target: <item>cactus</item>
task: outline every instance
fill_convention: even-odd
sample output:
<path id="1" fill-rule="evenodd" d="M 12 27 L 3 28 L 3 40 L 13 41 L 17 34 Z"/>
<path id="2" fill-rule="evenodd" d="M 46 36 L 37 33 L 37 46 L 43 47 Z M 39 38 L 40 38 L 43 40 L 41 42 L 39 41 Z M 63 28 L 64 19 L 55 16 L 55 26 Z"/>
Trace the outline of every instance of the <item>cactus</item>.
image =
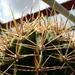
<path id="1" fill-rule="evenodd" d="M 65 23 L 61 22 L 59 23 L 56 17 L 52 20 L 46 16 L 39 16 L 38 14 L 38 16 L 34 21 L 30 22 L 27 19 L 23 24 L 23 26 L 20 22 L 19 25 L 15 20 L 13 15 L 13 18 L 14 26 L 11 26 L 9 30 L 7 25 L 7 29 L 5 29 L 1 28 L 0 41 L 0 71 L 0 75 L 33 75 L 74 75 L 75 73 L 75 56 L 74 39 L 74 33 L 71 33 L 72 28 L 69 25 L 67 28 L 67 22 Z"/>

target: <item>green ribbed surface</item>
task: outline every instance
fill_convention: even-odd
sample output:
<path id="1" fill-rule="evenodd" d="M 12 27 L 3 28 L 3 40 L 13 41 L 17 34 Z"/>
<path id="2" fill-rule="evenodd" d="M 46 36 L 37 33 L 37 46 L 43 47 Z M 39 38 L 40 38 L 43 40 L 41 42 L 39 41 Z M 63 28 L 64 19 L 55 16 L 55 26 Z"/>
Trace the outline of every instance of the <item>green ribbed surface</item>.
<path id="1" fill-rule="evenodd" d="M 21 56 L 22 55 L 33 54 L 33 56 L 30 56 L 22 58 L 15 62 L 15 65 L 12 65 L 13 66 L 9 69 L 8 69 L 7 73 L 11 74 L 11 75 L 15 74 L 13 75 L 36 75 L 34 74 L 39 75 L 47 75 L 45 74 L 50 75 L 70 75 L 72 73 L 72 69 L 71 71 L 70 67 L 64 68 L 64 67 L 68 66 L 67 64 L 64 66 L 63 67 L 62 66 L 64 62 L 64 61 L 51 57 L 53 56 L 59 58 L 63 59 L 60 57 L 64 55 L 65 55 L 67 48 L 69 53 L 70 52 L 74 49 L 70 48 L 68 48 L 69 41 L 58 41 L 56 37 L 56 40 L 55 37 L 53 35 L 54 33 L 53 32 L 48 30 L 49 31 L 45 31 L 41 33 L 37 32 L 32 33 L 29 37 L 26 37 L 28 38 L 22 41 L 13 40 L 11 43 L 10 47 L 9 48 L 12 52 L 16 54 L 16 47 L 17 47 L 19 55 Z M 4 62 L 4 64 L 2 68 L 2 70 L 5 70 L 10 64 L 11 66 L 11 62 L 12 64 L 14 60 L 15 61 L 14 59 L 13 61 L 8 61 Z M 30 68 L 18 66 L 16 65 L 30 66 Z M 73 69 L 75 65 L 74 64 L 70 64 L 72 68 L 73 66 Z M 12 54 L 10 52 L 6 51 L 6 53 Z M 29 48 L 27 48 L 31 45 L 33 47 Z M 25 47 L 25 45 L 30 45 L 27 47 Z M 63 36 L 59 36 L 60 39 Z M 32 65 L 35 68 L 31 68 Z M 61 67 L 63 68 L 60 69 L 58 68 Z M 28 72 L 24 70 L 29 70 Z M 34 71 L 30 72 L 32 71 L 30 70 L 36 70 Z M 3 57 L 6 58 L 6 55 Z M 29 33 L 30 34 L 32 31 Z M 34 50 L 33 48 L 34 45 Z M 34 44 L 35 42 L 35 46 Z M 30 40 L 32 41 L 29 41 Z M 61 45 L 63 46 L 60 46 Z M 48 49 L 50 50 L 47 50 Z M 50 68 L 47 68 L 48 67 Z"/>

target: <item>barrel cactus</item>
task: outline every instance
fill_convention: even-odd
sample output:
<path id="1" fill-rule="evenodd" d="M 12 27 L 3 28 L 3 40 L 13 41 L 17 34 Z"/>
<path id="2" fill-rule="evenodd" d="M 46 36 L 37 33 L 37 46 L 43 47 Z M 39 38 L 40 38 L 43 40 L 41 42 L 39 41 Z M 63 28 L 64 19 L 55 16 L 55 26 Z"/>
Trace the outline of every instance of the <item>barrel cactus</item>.
<path id="1" fill-rule="evenodd" d="M 33 75 L 74 75 L 75 73 L 75 50 L 74 37 L 74 33 L 71 33 L 72 28 L 69 26 L 67 26 L 67 21 L 65 24 L 61 19 L 60 24 L 55 15 L 55 17 L 52 21 L 50 17 L 48 18 L 47 16 L 43 16 L 43 14 L 40 16 L 39 14 L 38 17 L 31 22 L 26 19 L 26 21 L 21 21 L 21 23 L 17 23 L 14 19 L 14 16 L 13 18 L 14 26 L 10 26 L 10 28 L 9 30 L 7 25 L 6 29 L 1 28 L 0 41 L 0 75 Z M 33 15 L 34 17 L 34 14 Z"/>

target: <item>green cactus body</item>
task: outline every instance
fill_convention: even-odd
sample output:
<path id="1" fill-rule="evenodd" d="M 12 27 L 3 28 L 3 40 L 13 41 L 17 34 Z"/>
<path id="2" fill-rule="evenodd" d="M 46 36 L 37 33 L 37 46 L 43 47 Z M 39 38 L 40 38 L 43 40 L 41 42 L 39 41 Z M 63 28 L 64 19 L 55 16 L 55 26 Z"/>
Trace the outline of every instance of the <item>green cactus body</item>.
<path id="1" fill-rule="evenodd" d="M 34 21 L 29 23 L 28 21 L 22 26 L 20 24 L 18 28 L 16 21 L 14 20 L 15 27 L 13 31 L 11 28 L 8 30 L 2 29 L 1 38 L 1 46 L 4 47 L 0 50 L 3 54 L 3 56 L 0 56 L 0 59 L 2 64 L 1 71 L 1 75 L 32 75 L 66 75 L 75 74 L 75 70 L 74 72 L 75 66 L 75 54 L 74 47 L 70 44 L 73 44 L 71 39 L 67 39 L 67 37 L 62 35 L 65 34 L 69 32 L 69 28 L 65 28 L 65 30 L 63 25 L 62 28 L 58 28 L 55 20 L 53 24 L 53 22 L 50 22 L 50 20 L 43 16 L 39 18 L 34 20 Z M 11 31 L 12 33 L 10 34 L 10 29 Z M 5 39 L 6 37 L 8 40 L 8 41 Z M 3 49 L 4 48 L 5 51 L 3 51 Z M 58 31 L 59 33 L 59 34 L 57 33 Z M 47 23 L 48 25 L 45 24 Z M 48 24 L 47 22 L 48 20 Z M 55 22 L 55 26 L 54 24 Z M 22 29 L 20 28 L 22 27 Z"/>

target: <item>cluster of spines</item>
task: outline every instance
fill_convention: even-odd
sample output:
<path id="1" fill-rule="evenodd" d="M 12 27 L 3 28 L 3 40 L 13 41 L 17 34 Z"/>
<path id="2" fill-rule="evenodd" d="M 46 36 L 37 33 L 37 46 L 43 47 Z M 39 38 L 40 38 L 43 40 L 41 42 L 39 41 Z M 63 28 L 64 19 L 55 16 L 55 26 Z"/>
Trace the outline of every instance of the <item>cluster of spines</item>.
<path id="1" fill-rule="evenodd" d="M 71 28 L 66 26 L 66 23 L 63 23 L 63 25 L 60 23 L 62 25 L 58 26 L 58 22 L 57 19 L 51 22 L 51 21 L 48 17 L 44 17 L 42 14 L 42 17 L 38 17 L 33 21 L 31 22 L 27 21 L 23 23 L 23 25 L 20 24 L 20 22 L 18 26 L 16 22 L 13 17 L 14 27 L 10 27 L 10 29 L 5 29 L 1 28 L 0 41 L 1 41 L 0 46 L 1 47 L 0 50 L 1 54 L 0 58 L 1 68 L 1 75 L 5 74 L 9 75 L 13 72 L 14 75 L 26 74 L 33 75 L 50 75 L 50 74 L 55 75 L 61 73 L 65 75 L 67 75 L 71 74 L 71 75 L 75 74 L 74 66 L 75 60 L 75 55 L 74 45 L 73 41 L 75 41 L 71 38 L 73 38 L 74 33 L 70 36 L 69 37 Z M 73 64 L 70 64 L 71 63 Z"/>

